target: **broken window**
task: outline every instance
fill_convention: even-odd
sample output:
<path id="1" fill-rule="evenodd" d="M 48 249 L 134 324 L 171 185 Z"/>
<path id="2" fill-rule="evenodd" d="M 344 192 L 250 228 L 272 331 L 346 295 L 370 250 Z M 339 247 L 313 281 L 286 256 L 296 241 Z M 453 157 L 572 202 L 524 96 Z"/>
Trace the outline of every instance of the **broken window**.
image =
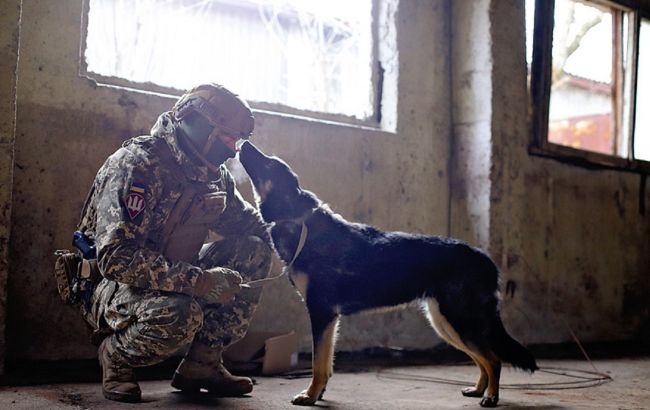
<path id="1" fill-rule="evenodd" d="M 593 0 L 526 0 L 527 14 L 528 44 L 532 51 L 527 54 L 531 64 L 530 87 L 532 99 L 532 152 L 625 168 L 650 167 L 638 160 L 650 160 L 650 138 L 647 122 L 639 113 L 649 109 L 650 88 L 646 76 L 650 48 L 647 21 L 640 16 L 646 11 L 630 2 Z"/>
<path id="2" fill-rule="evenodd" d="M 102 83 L 149 89 L 174 94 L 203 82 L 216 82 L 224 85 L 256 104 L 257 108 L 289 107 L 318 113 L 341 114 L 361 120 L 374 119 L 375 95 L 373 82 L 376 78 L 373 48 L 372 0 L 331 0 L 325 1 L 281 0 L 86 0 L 87 32 L 83 54 L 86 75 Z"/>

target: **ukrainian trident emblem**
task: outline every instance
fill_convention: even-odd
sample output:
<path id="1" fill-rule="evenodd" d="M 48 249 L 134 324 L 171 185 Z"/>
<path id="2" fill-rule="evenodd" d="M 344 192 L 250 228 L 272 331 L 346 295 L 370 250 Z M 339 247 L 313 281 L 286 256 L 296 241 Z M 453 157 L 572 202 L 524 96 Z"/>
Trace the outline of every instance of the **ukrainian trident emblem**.
<path id="1" fill-rule="evenodd" d="M 133 183 L 130 188 L 129 193 L 126 199 L 126 206 L 129 216 L 132 220 L 136 218 L 141 212 L 145 207 L 145 199 L 144 195 L 145 191 L 145 185 L 138 183 Z"/>

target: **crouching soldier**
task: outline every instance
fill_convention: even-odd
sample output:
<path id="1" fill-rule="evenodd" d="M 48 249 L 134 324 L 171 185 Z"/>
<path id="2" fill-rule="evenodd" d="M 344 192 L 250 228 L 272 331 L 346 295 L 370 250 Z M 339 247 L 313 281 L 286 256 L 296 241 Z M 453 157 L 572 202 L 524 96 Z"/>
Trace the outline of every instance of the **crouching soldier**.
<path id="1" fill-rule="evenodd" d="M 246 102 L 222 86 L 206 83 L 181 96 L 171 111 L 161 114 L 149 135 L 127 140 L 99 169 L 83 209 L 78 233 L 96 253 L 96 265 L 101 279 L 92 286 L 82 313 L 98 333 L 108 334 L 99 346 L 98 353 L 103 374 L 102 381 L 103 394 L 107 399 L 128 402 L 139 402 L 141 394 L 133 369 L 158 363 L 187 348 L 187 352 L 172 378 L 172 386 L 184 392 L 194 392 L 205 389 L 216 395 L 237 396 L 252 392 L 253 386 L 249 378 L 232 376 L 222 364 L 222 352 L 227 346 L 244 336 L 259 299 L 261 290 L 241 286 L 242 282 L 261 279 L 269 273 L 271 261 L 270 241 L 264 225 L 257 211 L 240 196 L 231 175 L 222 163 L 235 155 L 237 140 L 251 136 L 254 124 L 252 113 Z M 206 244 L 206 237 L 219 239 Z"/>

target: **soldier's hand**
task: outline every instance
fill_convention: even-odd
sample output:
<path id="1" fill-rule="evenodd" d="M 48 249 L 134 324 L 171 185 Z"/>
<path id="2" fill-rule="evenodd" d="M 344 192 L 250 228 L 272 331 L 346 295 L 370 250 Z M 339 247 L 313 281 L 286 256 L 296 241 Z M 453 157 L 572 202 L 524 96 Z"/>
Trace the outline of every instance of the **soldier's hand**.
<path id="1" fill-rule="evenodd" d="M 238 272 L 227 268 L 219 267 L 204 270 L 197 280 L 194 289 L 194 296 L 204 299 L 207 303 L 222 304 L 230 302 L 239 292 L 241 288 L 242 279 Z"/>

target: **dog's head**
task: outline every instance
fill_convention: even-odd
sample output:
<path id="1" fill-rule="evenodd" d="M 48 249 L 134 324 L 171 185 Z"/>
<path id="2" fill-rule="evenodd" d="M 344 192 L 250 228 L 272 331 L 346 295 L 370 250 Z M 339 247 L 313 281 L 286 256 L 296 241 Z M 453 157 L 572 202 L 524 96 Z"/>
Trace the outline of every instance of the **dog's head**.
<path id="1" fill-rule="evenodd" d="M 239 154 L 239 159 L 247 172 L 253 184 L 261 214 L 266 222 L 275 222 L 285 220 L 296 220 L 304 217 L 312 210 L 318 206 L 319 202 L 313 194 L 300 188 L 298 177 L 285 162 L 275 156 L 268 156 L 261 152 L 249 141 L 245 141 L 241 147 Z"/>

